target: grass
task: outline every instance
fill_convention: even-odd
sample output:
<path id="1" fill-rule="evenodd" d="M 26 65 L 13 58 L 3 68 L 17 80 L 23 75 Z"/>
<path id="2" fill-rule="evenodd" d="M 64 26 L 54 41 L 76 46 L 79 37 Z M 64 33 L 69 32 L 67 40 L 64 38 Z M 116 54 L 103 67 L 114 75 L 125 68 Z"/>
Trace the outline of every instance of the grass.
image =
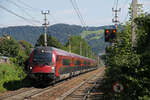
<path id="1" fill-rule="evenodd" d="M 97 30 L 95 31 L 83 31 L 81 35 L 82 38 L 86 38 L 88 35 L 92 34 L 96 34 L 97 36 L 93 38 L 98 39 L 102 37 L 100 36 L 104 36 L 101 34 L 104 34 L 104 30 Z"/>
<path id="2" fill-rule="evenodd" d="M 18 84 L 13 84 L 14 81 L 19 81 L 23 80 L 26 76 L 24 72 L 22 67 L 14 65 L 15 64 L 0 64 L 0 92 L 4 92 L 8 90 L 8 87 L 15 88 L 16 88 L 20 85 Z M 9 84 L 9 87 L 7 83 L 10 83 L 12 84 Z"/>

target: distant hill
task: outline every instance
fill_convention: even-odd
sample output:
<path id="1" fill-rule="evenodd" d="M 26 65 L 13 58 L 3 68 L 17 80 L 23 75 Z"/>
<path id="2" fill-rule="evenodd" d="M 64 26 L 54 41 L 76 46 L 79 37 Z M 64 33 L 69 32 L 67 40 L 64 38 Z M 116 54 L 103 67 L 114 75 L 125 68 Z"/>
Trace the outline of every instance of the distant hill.
<path id="1" fill-rule="evenodd" d="M 112 27 L 113 26 L 109 26 L 93 27 L 88 27 L 88 31 L 85 31 L 85 27 L 84 29 L 83 27 L 76 25 L 60 24 L 56 24 L 49 27 L 48 28 L 48 34 L 57 38 L 60 42 L 65 43 L 68 41 L 68 34 L 75 35 L 79 35 L 83 38 L 88 41 L 89 45 L 91 45 L 92 49 L 95 53 L 103 52 L 105 48 L 106 44 L 104 41 L 104 29 Z M 26 26 L 13 26 L 15 27 L 0 28 L 0 36 L 4 35 L 2 34 L 7 34 L 12 36 L 13 37 L 18 40 L 25 40 L 33 44 L 34 45 L 39 37 L 40 35 L 44 33 L 44 31 L 43 27 Z"/>

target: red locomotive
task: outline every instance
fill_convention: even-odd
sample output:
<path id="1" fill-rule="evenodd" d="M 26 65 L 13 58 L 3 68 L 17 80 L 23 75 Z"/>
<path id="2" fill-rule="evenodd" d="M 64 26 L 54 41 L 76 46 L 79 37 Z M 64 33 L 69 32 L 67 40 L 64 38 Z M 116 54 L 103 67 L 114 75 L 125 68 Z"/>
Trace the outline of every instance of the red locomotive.
<path id="1" fill-rule="evenodd" d="M 84 72 L 96 69 L 97 67 L 96 61 L 92 59 L 75 54 L 67 52 L 63 50 L 52 47 L 36 47 L 32 52 L 30 56 L 29 63 L 29 67 L 28 65 L 29 71 L 29 76 L 34 79 L 41 80 L 47 80 L 49 79 L 53 81 L 54 80 L 61 80 Z"/>

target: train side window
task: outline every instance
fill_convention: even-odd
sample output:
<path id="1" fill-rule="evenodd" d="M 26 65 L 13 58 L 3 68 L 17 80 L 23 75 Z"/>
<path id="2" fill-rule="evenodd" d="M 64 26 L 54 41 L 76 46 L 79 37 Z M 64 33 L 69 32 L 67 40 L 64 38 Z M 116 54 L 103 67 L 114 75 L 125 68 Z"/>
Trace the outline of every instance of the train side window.
<path id="1" fill-rule="evenodd" d="M 57 56 L 56 59 L 57 62 L 59 60 L 59 56 Z"/>
<path id="2" fill-rule="evenodd" d="M 87 65 L 87 61 L 84 61 L 84 65 Z"/>
<path id="3" fill-rule="evenodd" d="M 71 64 L 71 60 L 69 59 L 63 59 L 63 65 L 70 65 Z"/>
<path id="4" fill-rule="evenodd" d="M 89 65 L 92 63 L 88 62 L 88 66 Z"/>
<path id="5" fill-rule="evenodd" d="M 76 60 L 75 63 L 75 65 L 80 65 L 82 63 L 78 60 Z"/>

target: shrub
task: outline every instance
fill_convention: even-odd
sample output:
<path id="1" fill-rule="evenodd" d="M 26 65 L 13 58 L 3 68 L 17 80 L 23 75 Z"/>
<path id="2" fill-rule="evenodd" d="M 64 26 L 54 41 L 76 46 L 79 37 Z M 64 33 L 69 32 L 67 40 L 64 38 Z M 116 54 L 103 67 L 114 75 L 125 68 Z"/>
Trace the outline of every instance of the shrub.
<path id="1" fill-rule="evenodd" d="M 3 92 L 7 90 L 4 86 L 4 82 L 5 83 L 12 81 L 21 80 L 25 78 L 26 74 L 24 72 L 22 67 L 15 66 L 14 64 L 0 64 L 0 92 Z M 13 86 L 12 84 L 12 88 L 17 86 L 15 85 L 15 83 Z"/>

